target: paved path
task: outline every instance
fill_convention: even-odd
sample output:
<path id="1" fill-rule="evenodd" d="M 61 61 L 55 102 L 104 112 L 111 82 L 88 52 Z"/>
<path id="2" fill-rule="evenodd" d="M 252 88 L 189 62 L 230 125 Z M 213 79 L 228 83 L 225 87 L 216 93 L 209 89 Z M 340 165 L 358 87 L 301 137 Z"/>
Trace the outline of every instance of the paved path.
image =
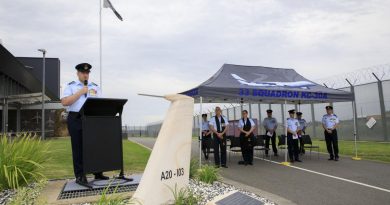
<path id="1" fill-rule="evenodd" d="M 313 204 L 320 205 L 352 204 L 357 205 L 363 204 L 378 205 L 390 204 L 390 164 L 374 162 L 365 160 L 359 161 L 355 161 L 343 156 L 339 162 L 331 161 L 327 161 L 328 155 L 320 154 L 319 160 L 316 153 L 312 153 L 311 160 L 307 155 L 303 157 L 304 163 L 295 163 L 291 166 L 280 165 L 279 162 L 284 161 L 284 151 L 282 150 L 279 154 L 283 156 L 273 157 L 270 159 L 263 159 L 260 153 L 256 153 L 257 156 L 254 161 L 254 166 L 244 166 L 236 164 L 242 157 L 238 154 L 231 153 L 231 158 L 228 162 L 229 169 L 222 169 L 222 176 L 249 186 L 255 187 L 280 196 L 300 205 L 309 205 Z M 131 138 L 131 140 L 144 145 L 149 148 L 153 147 L 155 140 L 154 138 Z M 198 157 L 199 153 L 198 142 L 194 140 L 192 148 L 192 155 Z"/>

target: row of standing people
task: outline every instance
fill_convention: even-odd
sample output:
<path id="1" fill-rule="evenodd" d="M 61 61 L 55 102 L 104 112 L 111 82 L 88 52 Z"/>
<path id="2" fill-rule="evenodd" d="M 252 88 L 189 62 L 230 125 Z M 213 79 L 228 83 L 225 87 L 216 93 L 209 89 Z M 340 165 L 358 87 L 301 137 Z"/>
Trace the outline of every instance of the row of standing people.
<path id="1" fill-rule="evenodd" d="M 216 107 L 215 111 L 216 115 L 207 120 L 207 114 L 202 115 L 203 120 L 202 125 L 202 150 L 207 161 L 209 159 L 210 147 L 208 142 L 212 141 L 214 152 L 214 159 L 216 167 L 222 167 L 227 168 L 226 159 L 226 134 L 229 128 L 229 123 L 227 118 L 222 115 L 222 111 L 220 107 Z M 304 135 L 307 125 L 306 120 L 302 118 L 302 112 L 297 112 L 295 118 L 295 110 L 288 110 L 290 116 L 287 120 L 287 138 L 288 150 L 290 162 L 302 162 L 298 155 L 305 153 L 303 138 L 300 136 Z M 253 149 L 256 144 L 254 132 L 256 125 L 253 120 L 248 116 L 248 112 L 244 110 L 238 124 L 238 128 L 240 131 L 240 141 L 243 160 L 237 162 L 241 165 L 253 165 Z M 329 160 L 339 161 L 338 150 L 337 128 L 339 121 L 338 117 L 333 112 L 333 106 L 326 106 L 326 110 L 327 114 L 323 116 L 322 121 L 327 149 L 330 156 Z M 276 142 L 276 130 L 278 126 L 278 122 L 272 115 L 273 111 L 270 109 L 266 111 L 268 116 L 262 122 L 265 132 L 265 153 L 267 157 L 270 143 L 271 143 L 274 156 L 278 156 L 278 152 Z"/>

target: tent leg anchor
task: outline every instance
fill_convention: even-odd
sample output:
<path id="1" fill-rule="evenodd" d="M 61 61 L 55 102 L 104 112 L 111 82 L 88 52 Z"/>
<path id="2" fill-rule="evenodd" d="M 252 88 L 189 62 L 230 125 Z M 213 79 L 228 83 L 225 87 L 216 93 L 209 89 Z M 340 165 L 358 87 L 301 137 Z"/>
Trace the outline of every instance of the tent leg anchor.
<path id="1" fill-rule="evenodd" d="M 286 166 L 290 166 L 292 164 L 290 162 L 284 161 L 286 162 L 282 162 L 279 164 Z"/>

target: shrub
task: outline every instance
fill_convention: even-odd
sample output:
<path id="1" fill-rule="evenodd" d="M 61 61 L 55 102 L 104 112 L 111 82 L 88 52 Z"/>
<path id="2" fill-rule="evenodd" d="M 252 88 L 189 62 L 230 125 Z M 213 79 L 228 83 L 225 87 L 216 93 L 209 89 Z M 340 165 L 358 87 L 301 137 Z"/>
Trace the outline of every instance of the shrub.
<path id="1" fill-rule="evenodd" d="M 173 189 L 169 187 L 169 188 L 174 196 L 174 201 L 173 205 L 197 205 L 200 200 L 200 196 L 195 195 L 194 192 L 187 188 L 182 188 L 179 190 L 177 190 L 177 184 L 175 184 L 175 188 L 173 191 Z"/>
<path id="2" fill-rule="evenodd" d="M 25 185 L 32 182 L 36 182 L 43 178 L 45 178 L 40 171 L 44 167 L 41 165 L 49 160 L 49 144 L 38 139 L 35 135 L 24 133 L 12 139 L 5 136 L 0 136 L 0 190 L 5 189 L 15 189 Z"/>
<path id="3" fill-rule="evenodd" d="M 195 159 L 197 158 L 192 158 L 190 162 L 189 174 L 189 178 L 191 178 L 191 179 L 195 177 L 198 169 L 199 169 L 199 160 Z"/>
<path id="4" fill-rule="evenodd" d="M 102 194 L 99 200 L 96 204 L 97 205 L 121 205 L 123 202 L 123 198 L 119 196 L 115 197 L 109 197 L 108 198 L 107 193 L 110 187 L 110 185 L 104 189 Z M 115 189 L 112 194 L 115 194 L 117 191 L 118 186 L 116 186 Z"/>
<path id="5" fill-rule="evenodd" d="M 122 196 L 121 195 L 115 196 L 112 194 L 116 194 L 119 185 L 117 185 L 113 191 L 111 196 L 108 196 L 108 192 L 111 186 L 111 182 L 103 191 L 99 201 L 93 204 L 98 205 L 125 205 L 123 204 L 130 205 L 137 205 L 139 204 L 138 201 L 132 198 L 133 199 L 126 199 Z"/>
<path id="6" fill-rule="evenodd" d="M 220 168 L 216 168 L 213 166 L 207 165 L 203 165 L 202 168 L 201 168 L 197 170 L 196 179 L 198 179 L 198 180 L 206 183 L 211 184 L 215 181 L 216 181 L 220 178 L 219 169 Z"/>
<path id="7" fill-rule="evenodd" d="M 7 204 L 8 205 L 34 205 L 36 204 L 43 205 L 48 203 L 43 199 L 39 199 L 39 195 L 41 191 L 47 183 L 47 181 L 46 180 L 42 180 L 38 182 L 30 185 L 26 187 L 20 187 L 12 198 Z"/>

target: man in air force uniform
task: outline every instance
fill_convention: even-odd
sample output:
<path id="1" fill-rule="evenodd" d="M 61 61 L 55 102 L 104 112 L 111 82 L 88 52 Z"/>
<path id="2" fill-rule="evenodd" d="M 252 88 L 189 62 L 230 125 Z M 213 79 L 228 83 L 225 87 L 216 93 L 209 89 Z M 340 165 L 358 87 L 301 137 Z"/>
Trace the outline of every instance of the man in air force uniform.
<path id="1" fill-rule="evenodd" d="M 92 82 L 88 82 L 90 70 L 93 67 L 87 63 L 81 63 L 76 66 L 77 73 L 78 79 L 69 83 L 66 87 L 63 93 L 61 100 L 62 106 L 68 106 L 67 110 L 69 113 L 67 119 L 68 130 L 71 137 L 71 141 L 73 162 L 74 174 L 76 178 L 76 183 L 83 185 L 89 184 L 83 170 L 83 155 L 82 126 L 81 115 L 78 113 L 88 97 L 101 97 L 101 92 L 100 88 L 96 84 Z M 105 180 L 109 178 L 100 173 L 94 173 L 96 179 L 101 179 Z"/>
<path id="2" fill-rule="evenodd" d="M 287 120 L 287 134 L 288 150 L 289 154 L 290 162 L 294 162 L 294 161 L 298 162 L 302 162 L 299 158 L 298 135 L 299 127 L 299 123 L 297 119 L 295 119 L 295 110 L 290 110 L 288 111 L 290 116 Z"/>
<path id="3" fill-rule="evenodd" d="M 211 133 L 212 133 L 209 129 L 209 122 L 207 119 L 207 114 L 202 114 L 202 142 L 201 140 L 202 146 L 202 150 L 204 154 L 206 160 L 208 160 L 210 151 L 211 139 Z"/>
<path id="4" fill-rule="evenodd" d="M 218 167 L 223 166 L 221 167 L 227 168 L 226 161 L 226 134 L 228 130 L 228 119 L 224 116 L 222 116 L 222 111 L 220 107 L 216 107 L 215 110 L 216 115 L 210 119 L 209 124 L 210 129 L 213 133 L 214 153 L 215 166 Z"/>
<path id="5" fill-rule="evenodd" d="M 333 107 L 331 106 L 326 106 L 326 110 L 327 114 L 323 116 L 322 121 L 322 125 L 324 129 L 325 140 L 326 142 L 328 152 L 330 156 L 331 157 L 327 160 L 333 160 L 338 161 L 339 157 L 338 152 L 339 152 L 338 145 L 338 138 L 337 131 L 336 129 L 339 123 L 339 119 L 338 118 L 333 112 Z"/>
<path id="6" fill-rule="evenodd" d="M 269 110 L 265 111 L 267 112 L 267 116 L 263 121 L 263 125 L 266 131 L 265 136 L 266 134 L 265 146 L 266 148 L 265 153 L 268 157 L 268 152 L 270 140 L 271 140 L 272 144 L 272 148 L 275 156 L 278 156 L 276 144 L 276 136 L 277 122 L 276 118 L 274 118 L 272 117 L 272 113 L 273 111 L 269 109 Z"/>
<path id="7" fill-rule="evenodd" d="M 302 135 L 305 135 L 305 130 L 307 126 L 307 124 L 306 120 L 302 118 L 302 112 L 297 112 L 296 115 L 297 115 L 297 119 L 298 121 L 300 126 L 299 127 L 298 136 L 299 134 L 299 139 L 300 149 L 299 147 L 300 154 L 304 154 L 305 153 L 304 146 L 304 142 L 302 138 Z"/>

